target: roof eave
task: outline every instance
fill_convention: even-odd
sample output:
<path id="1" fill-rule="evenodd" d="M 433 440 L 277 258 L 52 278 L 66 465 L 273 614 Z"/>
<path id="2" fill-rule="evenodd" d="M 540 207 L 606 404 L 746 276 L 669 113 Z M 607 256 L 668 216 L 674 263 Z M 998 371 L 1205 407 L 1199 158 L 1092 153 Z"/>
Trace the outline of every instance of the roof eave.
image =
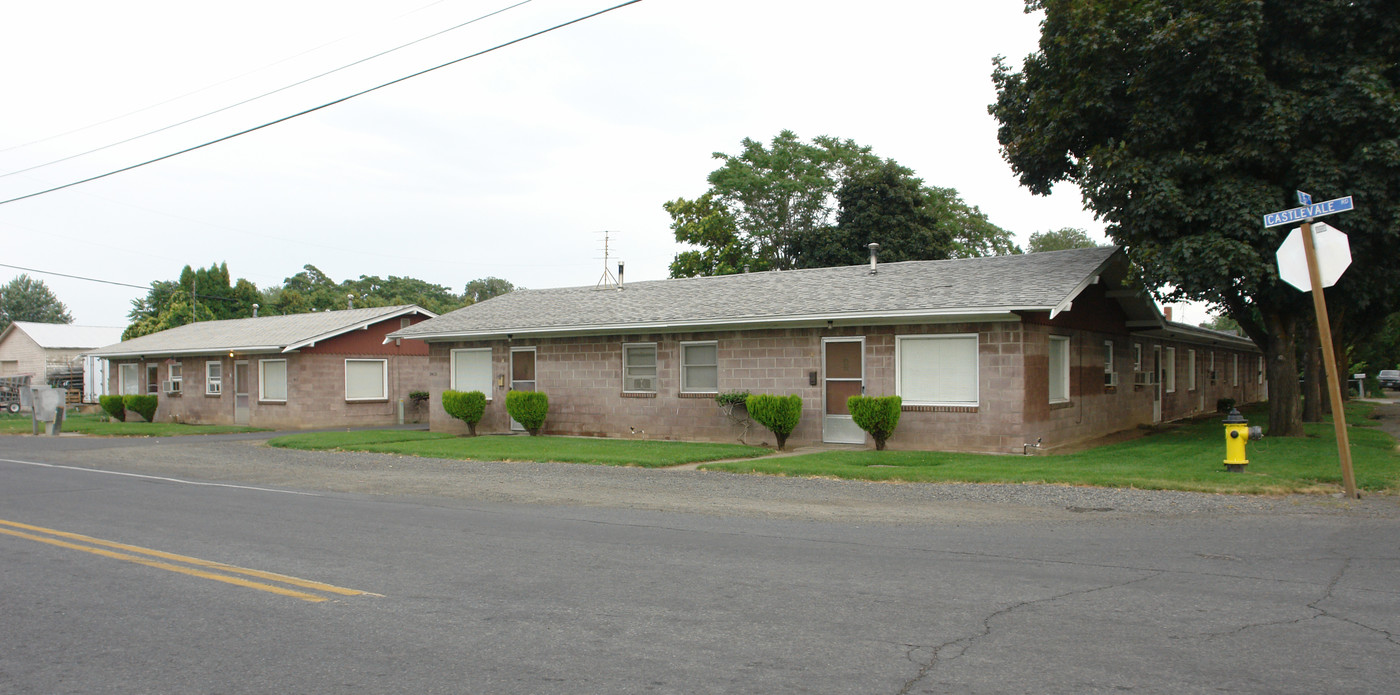
<path id="1" fill-rule="evenodd" d="M 777 317 L 749 317 L 744 319 L 640 322 L 622 324 L 500 328 L 481 330 L 448 331 L 408 335 L 389 333 L 385 339 L 408 338 L 431 341 L 496 339 L 517 336 L 545 337 L 583 335 L 603 335 L 712 330 L 755 329 L 773 327 L 797 328 L 802 327 L 869 325 L 886 325 L 916 322 L 952 323 L 957 322 L 1018 322 L 1022 319 L 1017 312 L 1050 311 L 1051 306 L 1010 306 L 981 309 L 959 309 L 938 311 L 914 310 L 903 312 L 853 313 L 838 313 Z"/>
<path id="2" fill-rule="evenodd" d="M 284 352 L 283 346 L 233 346 L 221 348 L 196 348 L 180 350 L 154 350 L 144 351 L 140 350 L 116 352 L 96 352 L 86 353 L 90 356 L 107 359 L 114 359 L 140 357 L 210 356 L 221 355 L 226 352 L 240 354 L 274 354 Z"/>
<path id="3" fill-rule="evenodd" d="M 291 352 L 352 331 L 365 329 L 370 325 L 395 318 L 403 315 L 421 313 L 431 318 L 436 318 L 437 314 L 417 306 L 413 305 L 395 311 L 382 314 L 370 319 L 345 326 L 288 345 L 281 351 Z"/>

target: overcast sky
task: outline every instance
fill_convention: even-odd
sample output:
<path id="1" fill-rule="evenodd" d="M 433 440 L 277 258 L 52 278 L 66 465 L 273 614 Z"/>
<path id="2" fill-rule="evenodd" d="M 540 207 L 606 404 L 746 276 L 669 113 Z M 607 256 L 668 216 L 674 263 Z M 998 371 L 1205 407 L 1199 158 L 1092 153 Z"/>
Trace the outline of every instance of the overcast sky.
<path id="1" fill-rule="evenodd" d="M 0 263 L 137 285 L 176 278 L 182 266 L 227 262 L 231 274 L 268 288 L 313 263 L 337 281 L 367 275 L 415 277 L 460 291 L 472 279 L 494 275 L 533 288 L 595 284 L 602 273 L 603 230 L 611 230 L 612 262 L 626 260 L 628 281 L 662 279 L 677 250 L 663 202 L 703 194 L 715 151 L 737 153 L 744 136 L 767 142 L 781 130 L 852 139 L 915 170 L 928 184 L 953 188 L 1024 243 L 1032 232 L 1077 226 L 1102 239 L 1102 225 L 1083 209 L 1078 189 L 1063 184 L 1048 198 L 1027 193 L 998 154 L 991 77 L 993 56 L 1006 55 L 1016 67 L 1037 45 L 1039 15 L 1024 15 L 1021 0 L 870 0 L 851 2 L 756 0 L 646 0 L 264 129 L 141 168 L 0 207 Z M 256 126 L 612 6 L 620 0 L 534 0 L 399 51 L 184 125 L 179 124 L 509 7 L 515 0 L 364 0 L 216 3 L 93 0 L 12 4 L 0 29 L 4 106 L 0 118 L 0 200 L 122 168 Z M 31 273 L 48 284 L 81 325 L 124 325 L 136 289 Z M 24 272 L 0 266 L 0 283 Z M 98 152 L 14 173 L 99 148 Z"/>

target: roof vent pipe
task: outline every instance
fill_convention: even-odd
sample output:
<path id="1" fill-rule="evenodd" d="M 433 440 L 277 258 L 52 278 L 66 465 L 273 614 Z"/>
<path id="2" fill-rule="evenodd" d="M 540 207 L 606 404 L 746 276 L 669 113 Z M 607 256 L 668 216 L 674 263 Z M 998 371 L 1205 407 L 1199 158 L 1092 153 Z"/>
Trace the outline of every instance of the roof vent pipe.
<path id="1" fill-rule="evenodd" d="M 252 306 L 252 317 L 257 319 L 258 315 L 258 310 L 260 305 L 255 302 Z"/>
<path id="2" fill-rule="evenodd" d="M 870 251 L 870 274 L 874 275 L 878 272 L 876 268 L 878 253 L 881 244 L 873 242 L 866 245 Z"/>
<path id="3" fill-rule="evenodd" d="M 623 289 L 624 277 L 625 261 L 619 261 L 618 264 L 617 285 L 619 290 Z"/>

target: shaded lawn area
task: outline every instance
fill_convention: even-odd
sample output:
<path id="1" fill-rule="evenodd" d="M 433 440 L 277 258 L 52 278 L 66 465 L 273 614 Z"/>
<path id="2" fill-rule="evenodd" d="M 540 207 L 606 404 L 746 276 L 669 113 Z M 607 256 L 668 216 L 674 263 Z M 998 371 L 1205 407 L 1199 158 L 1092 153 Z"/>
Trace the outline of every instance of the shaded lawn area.
<path id="1" fill-rule="evenodd" d="M 270 446 L 317 450 L 347 450 L 464 460 L 520 462 L 556 462 L 651 467 L 663 467 L 704 461 L 761 456 L 771 453 L 770 449 L 731 444 L 649 441 L 551 436 L 496 436 L 461 437 L 445 433 L 376 430 L 372 431 L 298 434 L 275 438 L 268 442 Z"/>
<path id="2" fill-rule="evenodd" d="M 1329 422 L 1305 425 L 1306 438 L 1268 438 L 1247 444 L 1248 465 L 1244 473 L 1229 473 L 1224 469 L 1225 444 L 1221 418 L 1209 418 L 1132 440 L 1071 454 L 1027 456 L 895 451 L 834 451 L 787 457 L 705 465 L 704 470 L 881 481 L 999 483 L 1042 483 L 1226 493 L 1271 494 L 1341 491 L 1342 479 L 1333 425 Z M 1352 402 L 1347 407 L 1352 456 L 1358 488 L 1370 491 L 1400 491 L 1400 458 L 1394 438 L 1380 431 L 1368 417 L 1375 404 Z M 1267 426 L 1267 406 L 1257 406 L 1245 413 L 1251 425 Z"/>
<path id="3" fill-rule="evenodd" d="M 263 429 L 243 426 L 201 425 L 163 423 L 102 421 L 102 416 L 95 414 L 78 414 L 65 417 L 61 429 L 65 433 L 77 433 L 96 436 L 118 436 L 153 437 L 239 433 L 267 431 Z M 32 434 L 32 416 L 28 413 L 0 416 L 0 434 Z"/>

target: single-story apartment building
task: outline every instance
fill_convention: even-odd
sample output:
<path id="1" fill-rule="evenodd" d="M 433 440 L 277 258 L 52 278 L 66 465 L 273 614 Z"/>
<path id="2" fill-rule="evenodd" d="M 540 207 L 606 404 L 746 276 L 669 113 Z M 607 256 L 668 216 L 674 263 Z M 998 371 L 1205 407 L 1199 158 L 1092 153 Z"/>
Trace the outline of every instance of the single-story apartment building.
<path id="1" fill-rule="evenodd" d="M 193 323 L 131 339 L 92 352 L 111 361 L 111 393 L 159 395 L 156 420 L 201 424 L 236 424 L 282 429 L 397 424 L 401 401 L 408 402 L 410 392 L 429 390 L 427 345 L 414 339 L 385 340 L 385 336 L 436 316 L 416 305 L 393 306 Z"/>
<path id="2" fill-rule="evenodd" d="M 802 396 L 805 410 L 789 444 L 870 442 L 846 410 L 847 397 L 857 394 L 902 396 L 903 412 L 889 448 L 1019 453 L 1036 442 L 1049 449 L 1148 424 L 1214 411 L 1221 397 L 1244 403 L 1265 399 L 1263 358 L 1251 342 L 1238 336 L 1168 321 L 1148 296 L 1127 286 L 1128 262 L 1117 246 L 995 257 L 894 263 L 641 282 L 613 286 L 520 290 L 388 334 L 427 342 L 432 393 L 447 389 L 483 391 L 490 401 L 478 431 L 503 432 L 519 427 L 504 412 L 504 394 L 511 389 L 540 390 L 550 397 L 545 433 L 662 439 L 733 441 L 744 431 L 715 404 L 716 394 L 732 391 Z M 466 427 L 446 414 L 435 396 L 429 422 L 434 431 L 464 432 Z M 755 427 L 747 441 L 773 441 L 765 430 Z"/>
<path id="3" fill-rule="evenodd" d="M 15 321 L 0 332 L 0 378 L 28 375 L 32 386 L 51 385 L 69 389 L 69 401 L 93 402 L 102 393 L 99 382 L 105 375 L 107 366 L 105 361 L 88 357 L 89 351 L 119 341 L 124 328 L 113 327 Z"/>

